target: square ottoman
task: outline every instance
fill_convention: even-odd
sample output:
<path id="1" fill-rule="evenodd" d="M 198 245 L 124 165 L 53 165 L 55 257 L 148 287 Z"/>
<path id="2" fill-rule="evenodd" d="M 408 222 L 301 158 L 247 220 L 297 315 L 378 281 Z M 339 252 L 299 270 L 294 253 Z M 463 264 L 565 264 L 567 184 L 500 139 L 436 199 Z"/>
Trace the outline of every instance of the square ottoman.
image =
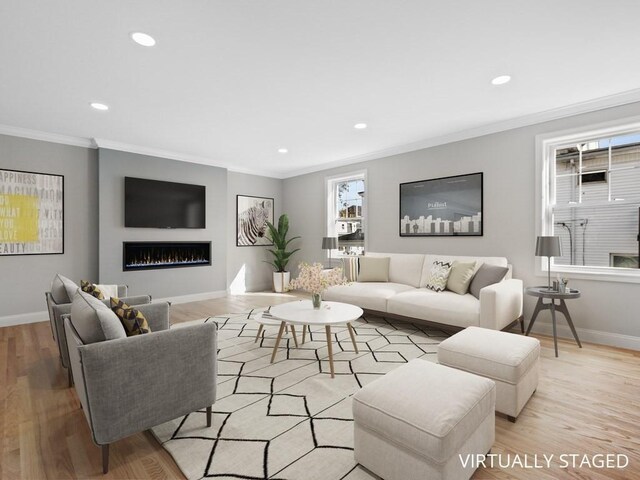
<path id="1" fill-rule="evenodd" d="M 540 343 L 537 339 L 516 334 L 471 326 L 440 343 L 438 351 L 438 360 L 441 364 L 488 378 L 496 382 L 496 411 L 507 415 L 510 421 L 514 422 L 529 399 L 538 387 Z"/>
<path id="2" fill-rule="evenodd" d="M 431 479 L 445 479 L 458 480 L 470 478 L 476 469 L 468 459 L 489 453 L 495 438 L 495 384 L 491 380 L 430 362 L 416 359 L 392 371 L 358 391 L 353 398 L 355 460 L 364 467 L 386 480 Z"/>

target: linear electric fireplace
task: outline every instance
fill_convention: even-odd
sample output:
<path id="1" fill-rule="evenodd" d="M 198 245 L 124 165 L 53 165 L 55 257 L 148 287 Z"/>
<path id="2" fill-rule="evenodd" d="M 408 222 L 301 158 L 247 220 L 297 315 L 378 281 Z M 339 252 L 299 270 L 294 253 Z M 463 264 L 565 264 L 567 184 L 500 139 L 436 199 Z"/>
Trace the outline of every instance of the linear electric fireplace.
<path id="1" fill-rule="evenodd" d="M 123 242 L 123 271 L 130 271 L 199 266 L 204 266 L 211 265 L 211 242 Z"/>

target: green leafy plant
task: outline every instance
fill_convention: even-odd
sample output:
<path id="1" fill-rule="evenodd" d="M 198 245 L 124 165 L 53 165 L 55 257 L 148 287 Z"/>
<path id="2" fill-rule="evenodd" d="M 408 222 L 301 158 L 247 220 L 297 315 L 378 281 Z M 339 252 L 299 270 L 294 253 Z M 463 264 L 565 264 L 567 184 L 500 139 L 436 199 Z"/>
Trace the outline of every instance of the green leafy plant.
<path id="1" fill-rule="evenodd" d="M 290 243 L 295 240 L 301 238 L 298 236 L 287 239 L 287 236 L 289 228 L 289 220 L 287 214 L 282 214 L 279 218 L 277 227 L 267 221 L 268 230 L 267 235 L 274 244 L 274 249 L 267 249 L 273 256 L 273 261 L 266 261 L 273 266 L 277 272 L 284 272 L 291 256 L 301 249 L 297 248 L 291 251 L 287 250 Z"/>

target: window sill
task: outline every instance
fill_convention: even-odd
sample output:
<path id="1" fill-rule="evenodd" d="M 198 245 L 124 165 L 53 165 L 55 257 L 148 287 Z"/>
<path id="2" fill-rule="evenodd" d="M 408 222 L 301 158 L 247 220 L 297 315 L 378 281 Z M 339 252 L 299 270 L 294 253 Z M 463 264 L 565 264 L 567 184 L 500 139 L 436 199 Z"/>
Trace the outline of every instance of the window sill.
<path id="1" fill-rule="evenodd" d="M 552 281 L 558 275 L 565 278 L 580 280 L 585 280 L 623 283 L 640 284 L 640 269 L 624 269 L 624 270 L 608 268 L 559 266 L 551 266 L 551 273 Z M 537 269 L 536 275 L 547 277 L 547 270 L 545 264 L 544 268 Z"/>

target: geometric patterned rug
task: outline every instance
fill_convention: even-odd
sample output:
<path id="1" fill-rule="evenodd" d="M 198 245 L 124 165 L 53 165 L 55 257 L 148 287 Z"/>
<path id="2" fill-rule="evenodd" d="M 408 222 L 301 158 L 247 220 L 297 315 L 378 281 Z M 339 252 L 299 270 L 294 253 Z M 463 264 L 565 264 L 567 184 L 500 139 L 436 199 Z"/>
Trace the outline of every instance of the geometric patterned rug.
<path id="1" fill-rule="evenodd" d="M 253 318 L 262 308 L 249 312 L 216 316 L 190 323 L 215 321 L 218 325 L 218 380 L 212 427 L 206 428 L 205 411 L 193 413 L 153 428 L 153 433 L 189 480 L 205 478 L 257 480 L 262 479 L 369 480 L 376 477 L 355 463 L 353 455 L 353 428 L 351 397 L 361 387 L 414 358 L 436 361 L 437 345 L 449 335 L 438 329 L 366 315 L 352 323 L 360 353 L 355 352 L 346 326 L 333 326 L 335 378 L 330 378 L 324 327 L 313 330 L 305 344 L 296 348 L 290 333 L 282 339 L 275 363 L 269 363 L 278 327 L 266 327 L 259 342 L 254 342 L 258 327 Z M 299 342 L 302 333 L 297 331 Z"/>

